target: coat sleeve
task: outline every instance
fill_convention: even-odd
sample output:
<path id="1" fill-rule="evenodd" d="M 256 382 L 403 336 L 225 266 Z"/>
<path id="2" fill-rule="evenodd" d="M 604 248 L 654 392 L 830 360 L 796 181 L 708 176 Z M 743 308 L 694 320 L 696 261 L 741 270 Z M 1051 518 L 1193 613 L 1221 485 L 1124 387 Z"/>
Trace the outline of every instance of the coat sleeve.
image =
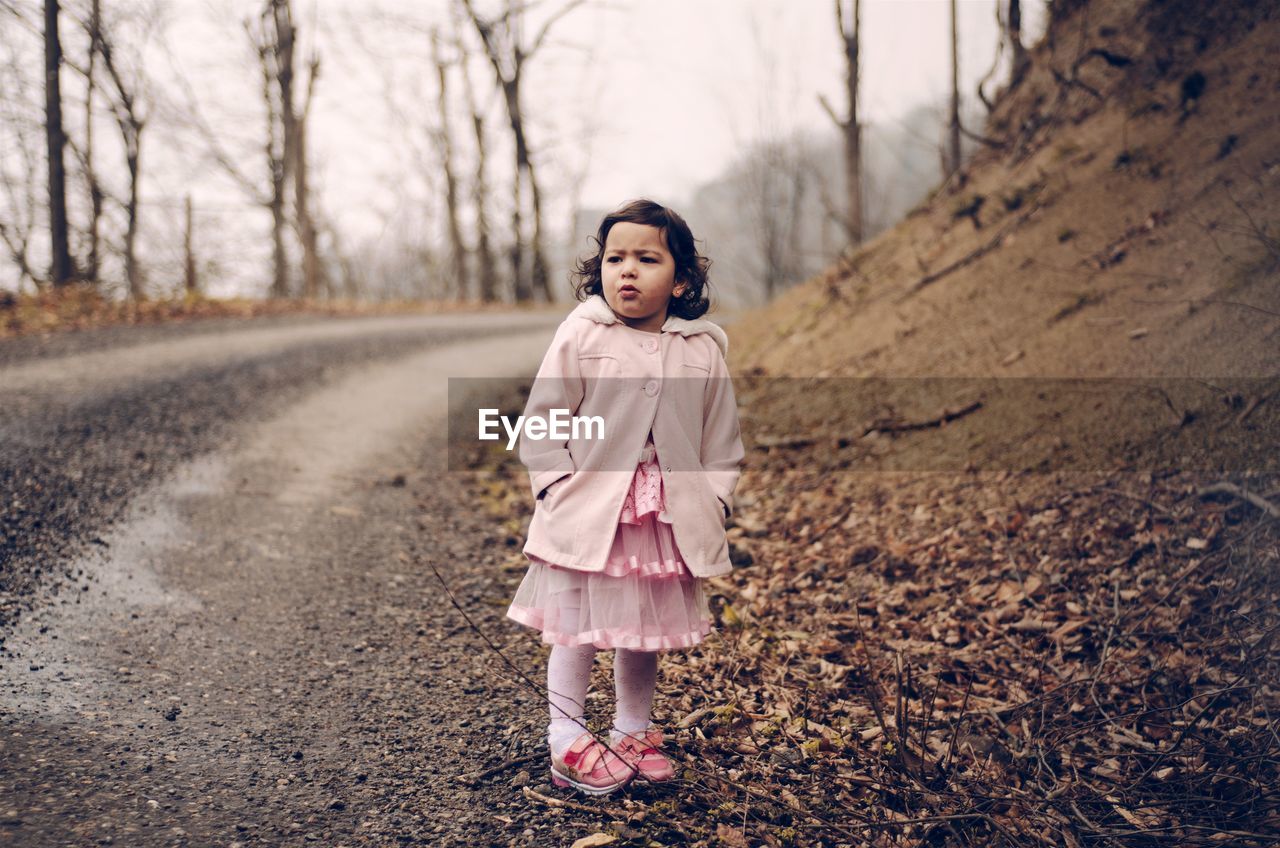
<path id="1" fill-rule="evenodd" d="M 575 415 L 583 398 L 583 385 L 577 354 L 577 338 L 570 320 L 561 324 L 542 362 L 532 387 L 523 413 L 526 420 L 535 416 L 549 420 L 551 409 L 566 409 Z M 566 440 L 529 439 L 522 428 L 519 441 L 519 457 L 528 470 L 533 494 L 537 499 L 556 481 L 573 473 L 576 469 Z"/>
<path id="2" fill-rule="evenodd" d="M 736 400 L 726 361 L 718 348 L 713 344 L 712 366 L 704 394 L 703 425 L 701 464 L 712 489 L 722 504 L 727 517 L 733 511 L 733 493 L 740 475 L 740 465 L 744 457 Z"/>

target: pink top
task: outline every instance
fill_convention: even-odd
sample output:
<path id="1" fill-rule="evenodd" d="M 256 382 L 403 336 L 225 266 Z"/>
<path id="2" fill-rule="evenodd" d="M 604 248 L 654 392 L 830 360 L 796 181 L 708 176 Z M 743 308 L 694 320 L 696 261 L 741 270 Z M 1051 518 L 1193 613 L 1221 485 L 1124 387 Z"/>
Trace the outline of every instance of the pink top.
<path id="1" fill-rule="evenodd" d="M 667 524 L 672 523 L 665 511 L 665 502 L 662 478 L 651 434 L 643 449 L 631 486 L 626 494 L 619 519 L 620 523 L 638 525 L 642 523 L 643 517 L 651 513 L 658 513 L 657 519 Z"/>

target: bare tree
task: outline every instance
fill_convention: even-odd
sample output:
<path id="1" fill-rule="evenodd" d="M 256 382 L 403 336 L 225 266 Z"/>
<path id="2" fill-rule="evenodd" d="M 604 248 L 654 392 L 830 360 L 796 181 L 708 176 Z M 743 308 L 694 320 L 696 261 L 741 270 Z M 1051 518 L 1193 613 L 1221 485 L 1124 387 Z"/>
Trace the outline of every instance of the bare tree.
<path id="1" fill-rule="evenodd" d="M 835 0 L 836 22 L 843 43 L 846 67 L 845 81 L 847 110 L 847 117 L 840 119 L 825 98 L 820 98 L 821 104 L 842 132 L 844 145 L 844 163 L 846 190 L 845 225 L 851 245 L 861 244 L 863 237 L 862 181 L 861 158 L 861 126 L 859 122 L 859 57 L 860 35 L 860 0 L 853 0 L 847 12 L 845 0 Z"/>
<path id="2" fill-rule="evenodd" d="M 797 139 L 770 138 L 763 141 L 748 155 L 743 176 L 747 192 L 747 216 L 751 222 L 760 265 L 758 275 L 766 300 L 771 299 L 786 287 L 798 281 L 803 273 L 801 259 L 801 210 L 808 187 L 808 176 L 802 146 Z"/>
<path id="3" fill-rule="evenodd" d="M 113 43 L 114 37 L 99 23 L 97 41 L 103 62 L 113 86 L 111 109 L 121 134 L 129 178 L 128 196 L 124 203 L 126 222 L 124 253 L 125 269 L 130 297 L 138 301 L 145 296 L 142 270 L 138 261 L 136 248 L 140 211 L 142 137 L 148 120 L 141 112 L 139 94 L 145 85 L 143 72 L 139 71 L 136 80 L 128 79 L 120 66 Z"/>
<path id="4" fill-rule="evenodd" d="M 44 0 L 44 34 L 46 125 L 48 164 L 49 219 L 51 242 L 51 261 L 50 280 L 56 287 L 70 283 L 74 275 L 69 249 L 66 197 L 64 151 L 66 139 L 62 124 L 60 81 L 60 67 L 62 63 L 62 50 L 58 31 L 59 15 L 59 0 Z"/>
<path id="5" fill-rule="evenodd" d="M 269 296 L 275 298 L 289 297 L 288 260 L 285 239 L 287 223 L 286 208 L 286 190 L 295 160 L 293 146 L 295 142 L 293 103 L 293 50 L 295 33 L 287 0 L 268 0 L 256 24 L 250 19 L 245 21 L 245 28 L 258 54 L 261 68 L 264 100 L 267 107 L 267 136 L 264 148 L 266 154 L 271 188 L 266 204 L 272 214 L 272 239 L 273 275 Z"/>
<path id="6" fill-rule="evenodd" d="M 498 299 L 497 289 L 498 285 L 497 269 L 491 241 L 487 208 L 489 196 L 487 181 L 487 147 L 484 114 L 479 104 L 465 58 L 460 63 L 468 108 L 470 112 L 476 151 L 475 172 L 472 183 L 472 196 L 477 234 L 476 245 L 476 264 L 478 275 L 478 292 L 481 302 L 492 302 Z"/>
<path id="7" fill-rule="evenodd" d="M 313 52 L 309 65 L 308 83 L 302 111 L 292 123 L 295 140 L 293 145 L 294 213 L 297 232 L 302 251 L 303 289 L 305 298 L 316 299 L 322 289 L 328 289 L 318 248 L 318 231 L 312 210 L 309 186 L 309 163 L 307 153 L 307 142 L 310 111 L 313 100 L 315 83 L 319 75 L 320 65 L 318 54 Z"/>
<path id="8" fill-rule="evenodd" d="M 432 58 L 438 81 L 438 125 L 435 132 L 436 144 L 441 161 L 445 185 L 445 196 L 447 225 L 450 244 L 450 264 L 454 294 L 460 300 L 467 298 L 470 287 L 467 277 L 466 249 L 463 240 L 459 218 L 458 182 L 455 174 L 453 146 L 449 118 L 449 80 L 448 66 L 441 52 L 439 31 L 433 29 L 431 34 Z"/>
<path id="9" fill-rule="evenodd" d="M 90 202 L 89 245 L 88 255 L 84 269 L 86 279 L 96 284 L 99 277 L 100 259 L 99 255 L 100 237 L 100 223 L 102 219 L 104 194 L 98 179 L 94 161 L 94 97 L 96 86 L 96 62 L 100 47 L 101 19 L 100 0 L 92 0 L 88 29 L 90 38 L 88 69 L 86 75 L 85 131 L 85 173 Z"/>
<path id="10" fill-rule="evenodd" d="M 950 1 L 951 47 L 951 94 L 947 162 L 943 173 L 950 174 L 960 167 L 961 145 L 961 129 L 959 109 L 958 23 L 957 0 Z"/>
<path id="11" fill-rule="evenodd" d="M 521 84 L 525 65 L 545 43 L 554 24 L 586 0 L 569 0 L 547 18 L 535 37 L 526 45 L 523 38 L 523 27 L 526 13 L 530 6 L 517 0 L 507 0 L 502 14 L 492 19 L 484 19 L 476 11 L 472 0 L 461 0 L 481 40 L 503 95 L 513 139 L 516 171 L 514 184 L 512 268 L 517 301 L 528 301 L 535 292 L 547 300 L 551 299 L 542 228 L 542 195 L 535 173 L 527 137 L 521 99 Z M 533 231 L 531 236 L 532 266 L 528 284 L 523 271 L 523 184 L 527 184 L 530 195 Z"/>
<path id="12" fill-rule="evenodd" d="M 174 120 L 196 136 L 205 149 L 204 153 L 244 194 L 251 204 L 268 210 L 272 218 L 272 279 L 268 291 L 270 297 L 288 297 L 289 264 L 285 238 L 288 225 L 286 210 L 286 178 L 292 169 L 282 150 L 283 139 L 275 81 L 274 17 L 269 4 L 260 15 L 242 20 L 241 25 L 254 52 L 259 58 L 263 98 L 266 108 L 265 140 L 261 148 L 266 154 L 268 191 L 264 191 L 261 175 L 244 169 L 243 158 L 225 147 L 221 136 L 204 116 L 201 99 L 186 76 L 176 72 L 171 79 L 181 92 L 173 112 Z"/>

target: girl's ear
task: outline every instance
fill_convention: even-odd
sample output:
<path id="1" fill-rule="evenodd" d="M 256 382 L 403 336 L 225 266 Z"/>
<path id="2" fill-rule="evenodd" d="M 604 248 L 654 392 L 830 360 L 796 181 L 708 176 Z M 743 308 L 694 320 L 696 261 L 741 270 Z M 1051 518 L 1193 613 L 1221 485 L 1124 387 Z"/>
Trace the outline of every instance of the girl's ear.
<path id="1" fill-rule="evenodd" d="M 672 291 L 672 297 L 679 298 L 683 297 L 688 287 L 686 283 L 682 282 L 677 282 Z"/>

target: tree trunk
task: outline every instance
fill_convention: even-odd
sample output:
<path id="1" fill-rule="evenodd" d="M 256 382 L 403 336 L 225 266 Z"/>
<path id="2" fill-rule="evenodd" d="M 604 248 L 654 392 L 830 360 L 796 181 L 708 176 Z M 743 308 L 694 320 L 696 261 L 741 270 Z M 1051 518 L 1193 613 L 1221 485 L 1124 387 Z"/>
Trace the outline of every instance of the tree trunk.
<path id="1" fill-rule="evenodd" d="M 438 33 L 432 32 L 432 48 L 439 86 L 438 111 L 439 128 L 437 136 L 446 188 L 446 205 L 448 232 L 450 243 L 450 264 L 453 281 L 453 292 L 457 300 L 466 300 L 470 293 L 470 286 L 467 273 L 466 249 L 463 240 L 459 218 L 458 186 L 453 163 L 453 148 L 448 113 L 448 68 L 440 54 Z"/>
<path id="2" fill-rule="evenodd" d="M 46 131 L 48 155 L 49 214 L 51 241 L 51 281 L 56 286 L 62 286 L 70 282 L 73 276 L 68 240 L 68 224 L 65 191 L 65 168 L 63 155 L 66 139 L 62 125 L 59 71 L 62 59 L 58 30 L 59 0 L 44 0 L 45 20 L 44 45 L 45 51 Z"/>
<path id="3" fill-rule="evenodd" d="M 1021 15 L 1020 0 L 1009 0 L 1007 23 L 1007 38 L 1012 51 L 1012 61 L 1011 76 L 1008 89 L 1012 90 L 1022 81 L 1030 63 L 1030 57 L 1022 41 L 1021 30 Z"/>
<path id="4" fill-rule="evenodd" d="M 523 262 L 524 237 L 523 230 L 523 186 L 526 162 L 528 158 L 519 104 L 517 75 L 513 81 L 502 83 L 510 126 L 514 141 L 514 157 L 512 231 L 511 259 L 515 301 L 520 304 L 531 300 L 532 294 L 529 279 L 524 273 Z"/>
<path id="5" fill-rule="evenodd" d="M 947 173 L 951 173 L 960 167 L 960 151 L 961 137 L 959 107 L 958 25 L 957 0 L 951 0 L 950 5 L 951 33 L 951 91 L 948 154 L 949 167 Z"/>
<path id="6" fill-rule="evenodd" d="M 146 119 L 139 116 L 133 87 L 120 72 L 116 62 L 111 40 L 100 32 L 98 41 L 101 54 L 116 91 L 116 102 L 112 107 L 121 136 L 130 178 L 129 187 L 129 198 L 126 204 L 127 222 L 125 240 L 125 267 L 130 297 L 137 302 L 145 296 L 142 271 L 136 255 L 136 238 L 139 226 L 140 188 L 141 179 L 140 160 L 142 135 L 146 125 Z"/>
<path id="7" fill-rule="evenodd" d="M 140 160 L 141 124 L 132 126 L 131 137 L 126 137 L 126 159 L 130 177 L 129 196 L 126 207 L 127 221 L 125 240 L 125 269 L 131 298 L 137 303 L 145 298 L 144 284 L 136 253 L 136 238 L 138 230 L 138 216 L 140 193 Z"/>
<path id="8" fill-rule="evenodd" d="M 285 237 L 287 222 L 285 206 L 285 191 L 292 168 L 292 131 L 285 133 L 284 92 L 276 87 L 283 78 L 290 83 L 288 104 L 292 106 L 291 89 L 292 35 L 287 36 L 288 48 L 281 47 L 282 33 L 279 28 L 283 17 L 287 29 L 292 30 L 287 18 L 279 13 L 280 0 L 269 0 L 261 16 L 261 31 L 256 34 L 245 24 L 259 54 L 263 87 L 262 91 L 267 111 L 265 151 L 270 179 L 271 191 L 265 203 L 272 216 L 272 250 L 273 272 L 268 297 L 279 299 L 289 297 L 289 273 Z M 288 71 L 280 71 L 281 60 L 291 63 Z"/>
<path id="9" fill-rule="evenodd" d="M 846 70 L 845 79 L 847 118 L 838 118 L 834 109 L 824 98 L 820 98 L 821 104 L 842 133 L 845 177 L 845 213 L 843 221 L 850 245 L 860 245 L 864 235 L 861 168 L 861 129 L 859 119 L 859 96 L 860 0 L 853 0 L 847 21 L 844 0 L 835 0 L 836 21 L 844 47 Z"/>
<path id="10" fill-rule="evenodd" d="M 285 298 L 289 297 L 288 274 L 288 260 L 284 240 L 284 235 L 287 224 L 284 207 L 285 176 L 282 160 L 273 158 L 270 165 L 271 173 L 272 194 L 268 206 L 272 215 L 272 241 L 273 277 L 269 297 L 274 298 Z M 268 141 L 268 147 L 271 151 L 270 155 L 274 155 L 273 141 Z"/>
<path id="11" fill-rule="evenodd" d="M 487 212 L 488 190 L 487 182 L 486 139 L 483 114 L 479 108 L 465 60 L 461 64 L 465 91 L 471 116 L 477 156 L 472 195 L 476 218 L 477 240 L 476 251 L 479 297 L 482 302 L 493 302 L 497 300 L 497 276 L 496 263 L 490 239 L 490 231 Z"/>
<path id="12" fill-rule="evenodd" d="M 193 207 L 191 194 L 185 196 L 184 257 L 184 288 L 188 298 L 199 294 L 199 284 L 193 244 L 194 240 L 194 224 Z"/>
<path id="13" fill-rule="evenodd" d="M 302 249 L 303 294 L 307 300 L 316 300 L 321 287 L 321 267 L 318 254 L 318 241 L 317 232 L 310 212 L 309 199 L 308 167 L 306 160 L 306 143 L 307 129 L 305 119 L 296 124 L 295 152 L 297 157 L 294 168 L 295 212 L 299 239 Z"/>
<path id="14" fill-rule="evenodd" d="M 316 300 L 325 284 L 318 248 L 318 233 L 311 211 L 309 191 L 309 165 L 307 159 L 307 130 L 315 82 L 319 73 L 319 59 L 313 55 L 310 65 L 307 92 L 301 115 L 294 122 L 295 141 L 294 146 L 295 159 L 293 166 L 295 197 L 295 214 L 302 251 L 304 296 L 311 300 Z"/>
<path id="15" fill-rule="evenodd" d="M 541 194 L 532 163 L 526 157 L 525 168 L 531 192 L 533 221 L 532 249 L 533 253 L 531 279 L 533 291 L 540 293 L 545 302 L 551 302 L 552 297 L 549 285 L 549 272 L 544 249 L 543 222 Z"/>
<path id="16" fill-rule="evenodd" d="M 103 195 L 94 164 L 94 140 L 93 129 L 96 60 L 99 52 L 101 25 L 100 0 L 92 0 L 90 20 L 90 38 L 85 117 L 85 133 L 86 137 L 85 154 L 86 173 L 90 197 L 89 249 L 85 271 L 85 278 L 94 284 L 98 283 L 100 262 L 100 225 L 103 207 Z"/>
<path id="17" fill-rule="evenodd" d="M 289 0 L 269 0 L 263 16 L 272 22 L 269 32 L 264 26 L 264 41 L 261 52 L 264 74 L 264 94 L 267 100 L 269 129 L 268 155 L 271 172 L 272 194 L 269 203 L 273 221 L 273 256 L 274 270 L 271 297 L 286 298 L 290 296 L 285 232 L 287 226 L 286 193 L 296 160 L 296 127 L 293 106 L 293 59 L 294 31 Z"/>

